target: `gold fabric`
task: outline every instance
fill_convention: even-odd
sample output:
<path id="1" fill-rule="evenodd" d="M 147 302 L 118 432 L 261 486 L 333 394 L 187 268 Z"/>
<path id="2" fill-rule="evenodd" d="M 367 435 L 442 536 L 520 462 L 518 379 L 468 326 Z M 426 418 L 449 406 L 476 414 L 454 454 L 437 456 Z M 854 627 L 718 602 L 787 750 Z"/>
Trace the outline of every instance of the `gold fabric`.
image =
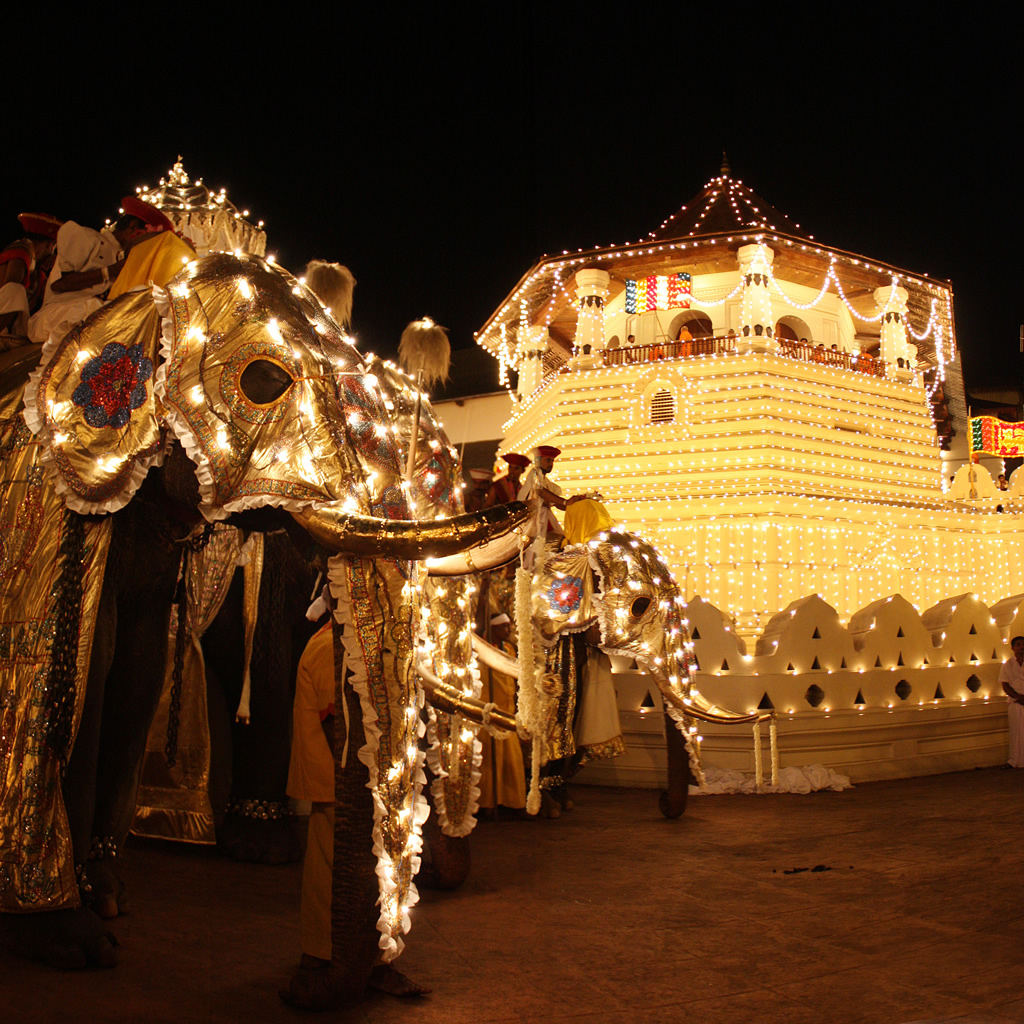
<path id="1" fill-rule="evenodd" d="M 49 743 L 47 723 L 56 709 L 47 687 L 59 592 L 60 546 L 68 524 L 62 503 L 42 471 L 40 446 L 30 435 L 21 417 L 20 391 L 0 396 L 0 603 L 0 906 L 4 911 L 27 912 L 78 906 L 79 901 L 70 836 L 61 792 L 59 755 Z M 74 689 L 70 694 L 72 739 L 80 723 L 94 630 L 110 537 L 110 519 L 85 521 L 85 549 Z"/>
<path id="2" fill-rule="evenodd" d="M 381 912 L 378 926 L 383 960 L 390 961 L 402 951 L 403 935 L 409 924 L 408 911 L 419 898 L 413 882 L 418 866 L 422 843 L 420 828 L 427 809 L 420 793 L 423 777 L 421 756 L 416 752 L 422 728 L 418 717 L 419 693 L 413 666 L 413 624 L 419 616 L 414 563 L 363 559 L 333 558 L 330 564 L 330 577 L 340 613 L 346 617 L 345 645 L 354 674 L 351 681 L 361 700 L 367 745 L 357 754 L 370 770 L 370 784 L 375 796 L 374 848 L 377 853 Z M 335 658 L 335 707 L 342 707 L 345 683 Z"/>
<path id="3" fill-rule="evenodd" d="M 183 664 L 176 765 L 169 766 L 165 755 L 177 628 L 177 608 L 172 610 L 163 692 L 146 743 L 132 832 L 139 835 L 206 844 L 215 843 L 213 810 L 209 800 L 210 738 L 207 711 L 205 666 L 200 640 L 220 611 L 227 594 L 245 538 L 241 531 L 231 527 L 218 527 L 203 550 L 189 553 L 187 584 L 188 631 Z"/>
<path id="4" fill-rule="evenodd" d="M 135 292 L 114 303 L 106 305 L 76 327 L 59 343 L 43 371 L 35 400 L 35 411 L 41 422 L 49 460 L 69 492 L 69 503 L 84 512 L 103 512 L 105 504 L 123 495 L 126 501 L 141 479 L 140 461 L 150 459 L 159 451 L 161 435 L 153 392 L 153 379 L 159 344 L 160 319 L 150 292 Z"/>
<path id="5" fill-rule="evenodd" d="M 575 547 L 550 554 L 544 564 L 543 572 L 535 574 L 533 584 L 533 620 L 542 644 L 550 648 L 564 633 L 577 631 L 589 625 L 594 615 L 593 580 L 587 548 Z"/>
<path id="6" fill-rule="evenodd" d="M 153 284 L 163 286 L 182 270 L 183 266 L 196 257 L 195 251 L 172 232 L 164 231 L 133 246 L 125 259 L 125 263 L 108 294 L 108 299 L 114 299 L 134 289 Z"/>
<path id="7" fill-rule="evenodd" d="M 426 621 L 432 667 L 437 678 L 467 696 L 480 697 L 480 689 L 470 670 L 472 659 L 472 638 L 475 583 L 470 576 L 426 580 L 423 593 L 430 613 Z M 435 755 L 438 763 L 432 767 L 439 779 L 432 787 L 441 823 L 447 833 L 461 835 L 471 830 L 472 796 L 478 777 L 474 767 L 475 729 L 463 718 L 435 708 L 430 713 L 435 734 L 432 738 L 432 761 Z"/>
<path id="8" fill-rule="evenodd" d="M 526 804 L 525 772 L 521 745 L 518 736 L 513 734 L 504 739 L 497 739 L 483 732 L 481 738 L 483 749 L 479 788 L 479 807 L 490 808 L 500 805 L 512 808 L 524 808 Z M 516 679 L 490 668 L 481 666 L 483 680 L 482 699 L 509 710 L 515 709 Z M 517 651 L 507 642 L 500 645 L 503 651 L 515 659 Z"/>
<path id="9" fill-rule="evenodd" d="M 197 464 L 204 511 L 213 518 L 248 507 L 278 504 L 297 509 L 314 502 L 339 503 L 349 511 L 380 515 L 371 508 L 400 504 L 399 452 L 376 378 L 364 371 L 360 356 L 308 290 L 283 270 L 256 258 L 217 254 L 193 262 L 169 286 L 170 357 L 165 363 L 166 382 L 160 396 L 175 432 Z M 266 371 L 283 379 L 276 398 L 254 387 L 246 370 L 251 374 Z"/>

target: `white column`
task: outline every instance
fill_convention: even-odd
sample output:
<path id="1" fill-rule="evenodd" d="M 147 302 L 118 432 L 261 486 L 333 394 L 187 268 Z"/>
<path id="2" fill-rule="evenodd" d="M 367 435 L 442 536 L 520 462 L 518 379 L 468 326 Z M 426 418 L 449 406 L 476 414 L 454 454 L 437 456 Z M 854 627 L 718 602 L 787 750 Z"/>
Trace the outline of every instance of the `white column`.
<path id="1" fill-rule="evenodd" d="M 543 376 L 543 361 L 549 347 L 549 336 L 547 327 L 528 327 L 518 340 L 517 348 L 518 364 L 518 378 L 517 393 L 522 400 L 530 396 L 541 383 Z"/>
<path id="2" fill-rule="evenodd" d="M 894 372 L 897 376 L 910 375 L 916 362 L 916 348 L 909 343 L 906 327 L 906 320 L 908 292 L 902 286 L 884 286 L 875 290 L 873 296 L 877 304 L 883 308 L 881 324 L 881 357 L 886 363 L 887 372 Z"/>
<path id="3" fill-rule="evenodd" d="M 777 346 L 774 336 L 774 323 L 770 293 L 769 274 L 775 251 L 762 243 L 742 245 L 738 251 L 742 287 L 737 348 L 739 352 L 761 351 L 774 352 Z"/>
<path id="4" fill-rule="evenodd" d="M 605 348 L 604 315 L 604 302 L 607 297 L 610 278 L 606 271 L 595 269 L 583 269 L 575 273 L 578 316 L 575 344 L 575 356 L 588 354 L 595 355 Z"/>

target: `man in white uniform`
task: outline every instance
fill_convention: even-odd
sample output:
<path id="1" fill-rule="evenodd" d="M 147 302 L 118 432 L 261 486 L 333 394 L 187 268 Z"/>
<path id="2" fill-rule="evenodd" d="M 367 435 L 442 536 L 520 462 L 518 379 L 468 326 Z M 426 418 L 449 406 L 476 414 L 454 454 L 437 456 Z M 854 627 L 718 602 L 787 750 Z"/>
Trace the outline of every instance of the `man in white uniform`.
<path id="1" fill-rule="evenodd" d="M 532 569 L 542 554 L 546 543 L 555 543 L 564 534 L 561 525 L 550 509 L 554 507 L 564 512 L 569 505 L 586 497 L 585 495 L 575 495 L 565 500 L 561 486 L 549 479 L 548 474 L 552 473 L 555 458 L 560 454 L 560 449 L 552 446 L 539 446 L 534 451 L 534 465 L 526 474 L 517 497 L 519 501 L 527 502 L 532 498 L 540 498 L 542 503 L 536 513 L 536 538 L 527 553 L 524 563 L 527 569 Z"/>
<path id="2" fill-rule="evenodd" d="M 1011 641 L 1012 656 L 1004 662 L 1000 670 L 998 680 L 1009 700 L 1008 710 L 1009 722 L 1009 751 L 1007 767 L 1024 768 L 1024 636 L 1014 636 Z"/>

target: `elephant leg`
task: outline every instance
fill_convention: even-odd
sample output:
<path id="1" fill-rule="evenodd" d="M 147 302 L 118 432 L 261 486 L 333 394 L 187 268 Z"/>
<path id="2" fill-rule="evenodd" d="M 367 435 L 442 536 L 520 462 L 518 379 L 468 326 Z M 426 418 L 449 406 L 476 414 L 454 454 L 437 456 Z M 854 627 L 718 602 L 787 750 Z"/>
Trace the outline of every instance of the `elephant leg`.
<path id="1" fill-rule="evenodd" d="M 664 717 L 667 754 L 668 780 L 667 789 L 659 795 L 659 807 L 664 816 L 676 819 L 684 813 L 688 797 L 688 789 L 692 778 L 688 754 L 686 750 L 684 738 L 670 716 L 666 713 Z"/>
<path id="2" fill-rule="evenodd" d="M 118 644 L 105 687 L 102 728 L 96 774 L 96 795 L 89 874 L 95 908 L 101 917 L 113 917 L 127 909 L 123 887 L 116 870 L 116 862 L 129 832 L 134 809 L 148 730 L 156 711 L 164 682 L 163 668 L 167 656 L 170 598 L 166 602 L 156 601 L 142 605 L 127 601 L 118 610 Z"/>
<path id="3" fill-rule="evenodd" d="M 438 824 L 436 812 L 433 808 L 423 827 L 424 844 L 430 860 L 424 859 L 417 880 L 420 887 L 441 890 L 451 890 L 460 887 L 468 876 L 471 868 L 470 836 L 454 837 L 445 835 Z"/>

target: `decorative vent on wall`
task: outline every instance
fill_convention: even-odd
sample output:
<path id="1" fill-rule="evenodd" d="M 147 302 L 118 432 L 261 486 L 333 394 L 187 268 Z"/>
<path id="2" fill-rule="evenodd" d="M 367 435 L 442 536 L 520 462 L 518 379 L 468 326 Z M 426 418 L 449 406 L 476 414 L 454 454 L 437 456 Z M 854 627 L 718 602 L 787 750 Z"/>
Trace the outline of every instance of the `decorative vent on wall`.
<path id="1" fill-rule="evenodd" d="M 669 423 L 675 420 L 675 400 L 671 392 L 665 389 L 660 389 L 652 396 L 650 410 L 650 423 Z"/>

